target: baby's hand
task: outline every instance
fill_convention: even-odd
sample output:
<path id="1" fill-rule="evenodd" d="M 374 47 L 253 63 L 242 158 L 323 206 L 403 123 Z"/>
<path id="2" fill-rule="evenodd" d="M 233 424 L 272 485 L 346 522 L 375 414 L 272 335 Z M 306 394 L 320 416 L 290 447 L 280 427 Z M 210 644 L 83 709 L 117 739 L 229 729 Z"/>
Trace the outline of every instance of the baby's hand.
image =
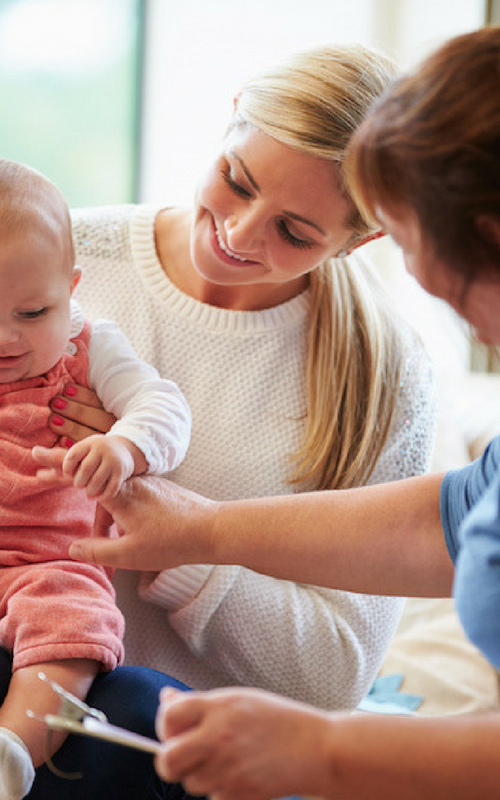
<path id="1" fill-rule="evenodd" d="M 96 434 L 76 443 L 68 450 L 58 447 L 48 449 L 38 446 L 34 447 L 32 452 L 35 460 L 40 467 L 37 472 L 37 478 L 48 484 L 59 483 L 65 485 L 73 484 L 76 488 L 85 488 L 88 496 L 99 499 L 108 499 L 114 497 L 125 480 L 132 475 L 144 472 L 147 468 L 147 462 L 141 451 L 127 439 L 117 436 Z"/>
<path id="2" fill-rule="evenodd" d="M 113 435 L 109 436 L 97 434 L 89 437 L 73 445 L 70 450 L 66 452 L 62 465 L 62 475 L 71 478 L 74 486 L 78 488 L 85 488 L 88 496 L 97 499 L 108 499 L 114 497 L 127 478 L 146 470 L 147 464 L 142 452 L 128 440 L 122 437 Z"/>
<path id="3" fill-rule="evenodd" d="M 37 445 L 32 448 L 32 455 L 34 460 L 38 466 L 36 473 L 38 481 L 49 486 L 58 485 L 72 485 L 72 480 L 63 476 L 62 467 L 63 461 L 67 454 L 67 449 L 57 446 L 50 448 Z"/>

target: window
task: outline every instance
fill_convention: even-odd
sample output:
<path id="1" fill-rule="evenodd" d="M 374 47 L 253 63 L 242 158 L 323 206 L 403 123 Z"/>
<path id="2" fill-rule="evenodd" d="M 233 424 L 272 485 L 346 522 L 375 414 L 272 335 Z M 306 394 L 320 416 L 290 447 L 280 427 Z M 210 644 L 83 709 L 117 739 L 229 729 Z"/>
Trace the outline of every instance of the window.
<path id="1" fill-rule="evenodd" d="M 143 143 L 140 197 L 148 202 L 190 203 L 197 182 L 218 148 L 233 107 L 233 98 L 244 81 L 297 50 L 327 44 L 358 43 L 379 48 L 394 58 L 400 68 L 408 68 L 448 37 L 481 26 L 485 21 L 485 0 L 306 0 L 147 0 L 145 71 L 145 91 L 143 113 Z M 487 0 L 498 5 L 500 0 Z"/>
<path id="2" fill-rule="evenodd" d="M 141 0 L 3 0 L 0 10 L 0 156 L 24 162 L 44 173 L 64 192 L 71 206 L 132 201 L 136 199 L 139 115 L 138 105 L 143 7 Z"/>

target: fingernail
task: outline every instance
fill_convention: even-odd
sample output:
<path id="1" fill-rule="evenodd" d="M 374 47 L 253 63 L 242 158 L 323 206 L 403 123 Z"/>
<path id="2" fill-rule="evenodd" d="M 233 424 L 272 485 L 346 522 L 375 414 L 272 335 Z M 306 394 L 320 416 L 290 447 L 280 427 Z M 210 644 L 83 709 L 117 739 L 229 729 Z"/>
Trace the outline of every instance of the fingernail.
<path id="1" fill-rule="evenodd" d="M 61 397 L 56 397 L 52 402 L 52 406 L 55 408 L 60 409 L 64 409 L 67 405 L 67 401 L 65 400 Z"/>
<path id="2" fill-rule="evenodd" d="M 64 419 L 61 417 L 57 415 L 53 415 L 52 418 L 52 423 L 57 426 L 62 426 L 64 423 Z"/>
<path id="3" fill-rule="evenodd" d="M 78 391 L 76 387 L 71 385 L 69 385 L 64 389 L 64 394 L 67 396 L 73 397 L 77 394 L 77 390 Z"/>
<path id="4" fill-rule="evenodd" d="M 65 437 L 64 441 L 64 445 L 68 448 L 70 448 L 74 445 L 74 441 L 68 437 Z"/>
<path id="5" fill-rule="evenodd" d="M 79 543 L 75 542 L 70 545 L 68 553 L 71 559 L 77 559 L 75 560 L 81 559 L 82 555 L 82 549 Z"/>

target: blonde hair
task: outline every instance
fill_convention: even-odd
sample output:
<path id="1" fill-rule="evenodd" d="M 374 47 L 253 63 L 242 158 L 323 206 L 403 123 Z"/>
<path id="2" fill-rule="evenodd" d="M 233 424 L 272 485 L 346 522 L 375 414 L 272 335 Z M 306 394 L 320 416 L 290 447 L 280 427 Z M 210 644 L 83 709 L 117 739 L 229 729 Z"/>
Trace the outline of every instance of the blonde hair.
<path id="1" fill-rule="evenodd" d="M 68 204 L 60 190 L 46 177 L 34 169 L 22 163 L 0 157 L 0 232 L 2 236 L 24 234 L 34 226 L 48 234 L 50 232 L 64 247 L 65 261 L 72 272 L 75 259 L 70 214 Z"/>
<path id="2" fill-rule="evenodd" d="M 323 488 L 344 488 L 365 482 L 369 477 L 386 441 L 398 394 L 402 357 L 400 340 L 381 287 L 375 277 L 357 259 L 345 260 L 330 258 L 310 273 L 311 307 L 307 378 L 307 404 L 304 438 L 300 451 L 291 455 L 295 466 L 290 479 L 291 483 Z M 366 115 L 370 105 L 393 81 L 394 71 L 390 61 L 377 53 L 357 47 L 323 48 L 300 54 L 278 69 L 247 83 L 239 96 L 232 126 L 251 124 L 284 144 L 337 165 L 341 188 L 348 200 L 343 173 L 344 154 L 351 137 Z M 352 230 L 351 245 L 374 231 L 375 226 L 361 216 L 353 202 L 348 224 Z"/>

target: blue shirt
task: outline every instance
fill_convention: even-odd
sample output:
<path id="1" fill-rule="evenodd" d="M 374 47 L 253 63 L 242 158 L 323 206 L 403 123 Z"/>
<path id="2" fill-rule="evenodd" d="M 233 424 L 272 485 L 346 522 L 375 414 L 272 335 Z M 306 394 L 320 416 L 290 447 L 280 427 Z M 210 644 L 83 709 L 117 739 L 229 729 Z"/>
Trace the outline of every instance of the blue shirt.
<path id="1" fill-rule="evenodd" d="M 483 455 L 471 464 L 461 469 L 448 472 L 445 476 L 441 490 L 441 518 L 448 550 L 455 565 L 454 593 L 458 615 L 467 635 L 496 668 L 500 668 L 500 435 L 491 441 Z"/>

